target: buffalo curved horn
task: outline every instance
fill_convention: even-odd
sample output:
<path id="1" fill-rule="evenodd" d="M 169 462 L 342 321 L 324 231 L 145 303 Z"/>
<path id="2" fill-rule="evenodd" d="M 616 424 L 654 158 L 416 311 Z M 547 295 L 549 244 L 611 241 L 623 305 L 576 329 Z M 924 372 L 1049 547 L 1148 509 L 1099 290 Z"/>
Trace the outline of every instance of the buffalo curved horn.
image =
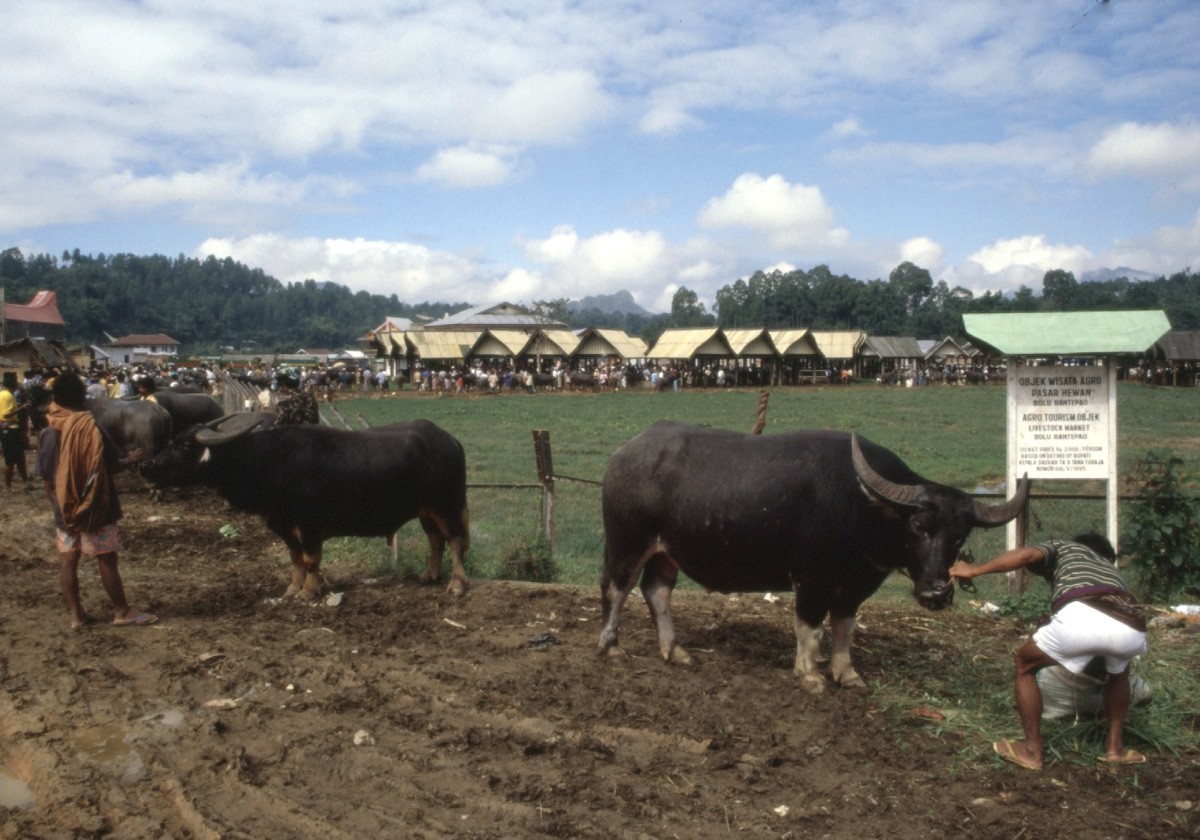
<path id="1" fill-rule="evenodd" d="M 231 414 L 210 422 L 197 430 L 195 434 L 195 441 L 204 446 L 212 446 L 224 444 L 244 436 L 260 426 L 268 419 L 268 415 L 257 412 Z"/>
<path id="2" fill-rule="evenodd" d="M 854 468 L 861 483 L 871 493 L 894 504 L 906 507 L 916 507 L 921 503 L 923 488 L 919 485 L 903 485 L 892 482 L 879 475 L 867 462 L 861 450 L 856 433 L 852 432 L 850 441 Z"/>
<path id="3" fill-rule="evenodd" d="M 986 505 L 975 499 L 974 503 L 976 524 L 985 527 L 994 526 L 1007 523 L 1018 515 L 1025 505 L 1029 495 L 1031 484 L 1026 473 L 1018 482 L 1016 491 L 1012 498 L 1003 503 L 992 505 Z"/>

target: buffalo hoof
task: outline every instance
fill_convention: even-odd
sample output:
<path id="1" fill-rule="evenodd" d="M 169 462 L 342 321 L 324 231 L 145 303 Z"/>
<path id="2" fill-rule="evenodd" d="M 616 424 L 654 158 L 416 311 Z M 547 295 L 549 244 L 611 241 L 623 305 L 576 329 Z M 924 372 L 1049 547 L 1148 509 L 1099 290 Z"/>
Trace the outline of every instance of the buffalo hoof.
<path id="1" fill-rule="evenodd" d="M 664 660 L 669 663 L 681 665 L 688 665 L 692 664 L 692 660 L 689 654 L 681 647 L 677 645 L 673 645 L 670 650 L 663 655 Z"/>
<path id="2" fill-rule="evenodd" d="M 801 679 L 801 686 L 807 691 L 812 694 L 821 694 L 825 692 L 826 688 L 826 681 L 822 675 L 815 673 L 802 674 L 797 672 Z"/>
<path id="3" fill-rule="evenodd" d="M 468 587 L 468 583 L 465 579 L 454 577 L 451 580 L 447 588 L 447 593 L 457 597 L 461 597 L 466 594 Z"/>
<path id="4" fill-rule="evenodd" d="M 846 689 L 857 689 L 866 690 L 868 687 L 864 680 L 853 669 L 837 677 L 837 681 L 841 688 Z"/>
<path id="5" fill-rule="evenodd" d="M 610 658 L 626 658 L 627 655 L 623 649 L 616 645 L 599 647 L 597 651 L 599 655 L 603 656 L 606 655 Z"/>

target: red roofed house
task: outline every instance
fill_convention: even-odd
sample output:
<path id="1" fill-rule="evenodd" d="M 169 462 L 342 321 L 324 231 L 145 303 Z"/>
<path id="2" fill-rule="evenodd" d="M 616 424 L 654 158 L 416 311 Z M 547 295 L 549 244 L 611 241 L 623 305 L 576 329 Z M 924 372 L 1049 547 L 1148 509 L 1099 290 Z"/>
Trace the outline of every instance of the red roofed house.
<path id="1" fill-rule="evenodd" d="M 5 303 L 3 307 L 3 317 L 0 321 L 0 343 L 12 342 L 24 338 L 40 338 L 59 341 L 64 340 L 64 321 L 57 307 L 56 293 L 52 291 L 38 291 L 27 305 Z"/>
<path id="2" fill-rule="evenodd" d="M 116 339 L 104 348 L 109 354 L 109 366 L 121 366 L 144 362 L 152 358 L 175 357 L 178 353 L 179 342 L 166 334 L 154 334 L 152 335 L 131 335 Z"/>

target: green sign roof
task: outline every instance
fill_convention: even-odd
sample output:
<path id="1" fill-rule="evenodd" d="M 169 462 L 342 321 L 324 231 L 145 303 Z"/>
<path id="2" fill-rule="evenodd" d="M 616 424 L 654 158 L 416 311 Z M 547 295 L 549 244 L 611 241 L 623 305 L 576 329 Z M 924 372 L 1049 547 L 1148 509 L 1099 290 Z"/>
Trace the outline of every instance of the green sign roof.
<path id="1" fill-rule="evenodd" d="M 1145 352 L 1172 327 L 1162 310 L 1139 311 L 1059 312 L 1003 314 L 963 314 L 964 331 L 972 341 L 989 347 L 1006 356 L 1075 355 L 1099 355 Z"/>

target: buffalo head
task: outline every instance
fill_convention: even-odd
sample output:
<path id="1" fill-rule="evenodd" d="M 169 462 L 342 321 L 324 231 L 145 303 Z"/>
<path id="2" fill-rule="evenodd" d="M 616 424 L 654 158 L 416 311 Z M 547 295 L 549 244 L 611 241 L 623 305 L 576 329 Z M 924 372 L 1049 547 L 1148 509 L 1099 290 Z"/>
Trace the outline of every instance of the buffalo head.
<path id="1" fill-rule="evenodd" d="M 258 429 L 270 426 L 274 415 L 254 412 L 227 415 L 204 424 L 195 425 L 176 436 L 167 447 L 153 458 L 142 463 L 140 467 L 143 478 L 157 485 L 181 487 L 205 483 L 211 447 L 219 446 L 237 440 Z"/>
<path id="2" fill-rule="evenodd" d="M 902 522 L 904 565 L 914 584 L 914 594 L 919 603 L 931 610 L 943 609 L 953 601 L 954 588 L 947 572 L 974 527 L 992 528 L 1004 524 L 1016 517 L 1026 504 L 1030 487 L 1027 477 L 1021 479 L 1012 498 L 1001 504 L 986 505 L 959 490 L 931 482 L 904 484 L 894 482 L 881 475 L 867 462 L 856 434 L 851 434 L 851 446 L 854 469 L 864 492 Z"/>

